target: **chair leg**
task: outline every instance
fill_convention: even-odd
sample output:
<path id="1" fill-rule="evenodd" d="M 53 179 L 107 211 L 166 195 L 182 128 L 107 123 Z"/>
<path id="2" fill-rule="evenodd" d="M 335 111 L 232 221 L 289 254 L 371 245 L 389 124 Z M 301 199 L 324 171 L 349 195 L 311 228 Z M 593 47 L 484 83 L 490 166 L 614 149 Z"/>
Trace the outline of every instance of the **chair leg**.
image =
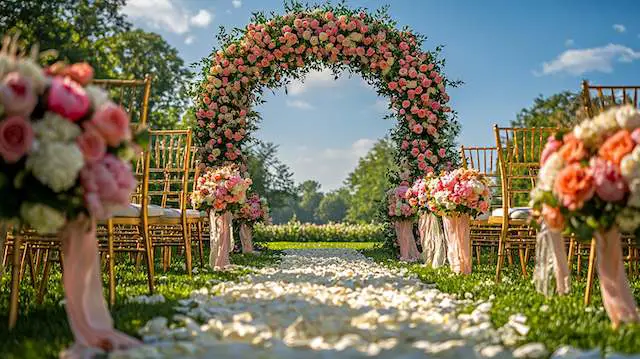
<path id="1" fill-rule="evenodd" d="M 476 251 L 477 265 L 480 265 L 481 263 L 481 248 L 480 246 L 476 246 L 475 251 Z"/>
<path id="2" fill-rule="evenodd" d="M 501 275 L 502 267 L 504 262 L 505 244 L 502 236 L 499 240 L 498 249 L 498 255 L 496 273 L 496 278 L 495 280 L 497 284 L 499 284 L 501 279 Z"/>
<path id="3" fill-rule="evenodd" d="M 27 253 L 27 263 L 29 266 L 29 273 L 31 281 L 32 287 L 37 290 L 37 278 L 35 264 L 35 259 L 33 255 L 33 251 L 32 249 L 24 251 Z"/>
<path id="4" fill-rule="evenodd" d="M 154 294 L 154 259 L 152 241 L 147 225 L 143 225 L 142 232 L 143 239 L 145 246 L 147 261 L 147 268 L 148 286 L 150 294 Z"/>
<path id="5" fill-rule="evenodd" d="M 191 236 L 189 224 L 184 219 L 182 228 L 183 230 L 183 237 L 185 256 L 185 261 L 187 274 L 190 279 L 192 276 L 192 257 L 191 240 Z"/>
<path id="6" fill-rule="evenodd" d="M 582 256 L 583 258 L 582 251 L 582 247 L 584 247 L 580 244 L 578 244 L 577 260 L 576 279 L 577 281 L 581 280 L 582 268 Z"/>
<path id="7" fill-rule="evenodd" d="M 21 235 L 17 233 L 14 238 L 13 245 L 12 265 L 11 284 L 8 325 L 10 330 L 15 327 L 17 321 L 19 306 L 19 294 L 21 262 L 21 255 L 20 250 L 22 239 Z"/>
<path id="8" fill-rule="evenodd" d="M 591 299 L 594 276 L 596 253 L 596 239 L 592 238 L 590 249 L 589 260 L 587 275 L 587 280 L 586 284 L 584 302 L 585 306 L 590 304 Z"/>
<path id="9" fill-rule="evenodd" d="M 52 264 L 52 260 L 49 255 L 49 249 L 45 249 L 42 255 L 42 260 L 44 264 L 42 277 L 39 286 L 36 301 L 38 305 L 42 304 L 47 291 L 49 275 L 50 273 L 50 269 Z"/>
<path id="10" fill-rule="evenodd" d="M 202 269 L 205 265 L 204 258 L 204 247 L 202 231 L 203 233 L 203 228 L 202 222 L 198 222 L 197 225 L 197 234 L 199 246 L 199 255 Z"/>
<path id="11" fill-rule="evenodd" d="M 114 229 L 113 222 L 110 218 L 107 223 L 108 237 L 107 235 L 108 252 L 107 256 L 108 274 L 108 282 L 109 288 L 108 292 L 109 296 L 109 304 L 112 308 L 115 304 L 115 294 L 116 290 L 115 285 L 115 268 L 114 245 Z"/>
<path id="12" fill-rule="evenodd" d="M 569 268 L 571 271 L 572 264 L 575 248 L 575 238 L 571 237 L 569 241 L 569 247 L 567 260 L 568 262 Z"/>
<path id="13" fill-rule="evenodd" d="M 27 258 L 28 253 L 30 250 L 28 243 L 24 243 L 24 249 L 21 254 L 20 266 L 19 277 L 21 282 L 23 277 L 24 277 L 24 273 L 26 268 L 27 262 L 28 256 Z"/>

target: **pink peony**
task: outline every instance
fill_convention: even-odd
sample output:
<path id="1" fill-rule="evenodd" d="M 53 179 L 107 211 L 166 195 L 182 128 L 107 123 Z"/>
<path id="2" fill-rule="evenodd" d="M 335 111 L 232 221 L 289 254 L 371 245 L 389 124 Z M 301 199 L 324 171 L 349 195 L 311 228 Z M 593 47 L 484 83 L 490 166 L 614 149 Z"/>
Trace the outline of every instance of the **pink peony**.
<path id="1" fill-rule="evenodd" d="M 612 163 L 598 158 L 595 158 L 592 162 L 593 174 L 597 195 L 606 202 L 614 202 L 622 200 L 628 190 L 627 184 L 621 174 L 619 168 Z"/>
<path id="2" fill-rule="evenodd" d="M 105 141 L 101 135 L 96 131 L 94 129 L 90 128 L 77 138 L 77 144 L 83 154 L 84 158 L 87 163 L 92 163 L 101 159 L 105 156 L 106 152 L 106 145 Z"/>
<path id="3" fill-rule="evenodd" d="M 52 80 L 48 95 L 47 105 L 49 110 L 62 116 L 74 122 L 86 115 L 89 110 L 90 102 L 84 88 L 68 78 L 55 77 Z"/>
<path id="4" fill-rule="evenodd" d="M 22 117 L 17 116 L 13 116 L 7 118 L 0 122 L 0 154 L 6 163 L 15 163 L 25 155 L 30 149 L 34 140 L 34 134 L 30 123 Z"/>
<path id="5" fill-rule="evenodd" d="M 122 161 L 113 155 L 107 154 L 102 160 L 85 166 L 80 173 L 80 178 L 81 184 L 85 191 L 85 203 L 91 214 L 95 216 L 104 215 L 105 211 L 101 211 L 97 203 L 99 198 L 99 203 L 105 208 L 115 206 L 128 204 L 130 195 L 135 188 L 136 182 L 129 164 Z"/>
<path id="6" fill-rule="evenodd" d="M 5 114 L 27 117 L 31 114 L 36 105 L 37 101 L 36 93 L 30 80 L 17 72 L 7 74 L 0 86 L 0 105 L 3 106 Z"/>
<path id="7" fill-rule="evenodd" d="M 109 103 L 104 105 L 94 113 L 90 123 L 102 136 L 108 145 L 114 147 L 119 146 L 122 142 L 131 138 L 131 134 L 129 118 L 126 112 L 119 106 L 112 103 Z"/>

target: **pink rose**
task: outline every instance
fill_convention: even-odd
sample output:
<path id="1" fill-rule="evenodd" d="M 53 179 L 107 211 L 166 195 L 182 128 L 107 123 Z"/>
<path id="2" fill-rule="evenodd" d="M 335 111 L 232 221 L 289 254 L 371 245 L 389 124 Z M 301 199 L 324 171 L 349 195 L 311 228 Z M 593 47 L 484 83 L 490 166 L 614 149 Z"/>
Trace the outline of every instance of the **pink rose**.
<path id="1" fill-rule="evenodd" d="M 48 109 L 53 112 L 58 114 L 74 122 L 86 115 L 90 106 L 90 102 L 84 88 L 68 78 L 56 77 L 52 80 L 48 95 Z"/>
<path id="2" fill-rule="evenodd" d="M 628 190 L 627 185 L 620 172 L 618 167 L 612 163 L 601 159 L 596 158 L 592 163 L 593 173 L 596 190 L 598 196 L 605 201 L 610 202 L 614 202 L 622 200 Z"/>
<path id="3" fill-rule="evenodd" d="M 98 217 L 103 213 L 97 203 L 99 201 L 102 207 L 108 208 L 109 207 L 128 204 L 130 195 L 135 188 L 136 182 L 129 164 L 122 161 L 111 154 L 107 154 L 102 160 L 85 166 L 80 173 L 80 178 L 81 184 L 85 191 L 85 204 L 92 215 Z"/>
<path id="4" fill-rule="evenodd" d="M 99 220 L 105 219 L 109 217 L 109 213 L 107 209 L 103 204 L 98 194 L 94 192 L 85 192 L 84 196 L 84 200 L 86 208 L 91 215 L 95 218 Z"/>
<path id="5" fill-rule="evenodd" d="M 2 105 L 6 114 L 10 116 L 14 115 L 19 116 L 28 117 L 32 112 L 36 105 L 37 101 L 36 93 L 30 80 L 17 72 L 7 74 L 0 86 L 0 105 Z"/>
<path id="6" fill-rule="evenodd" d="M 0 154 L 6 163 L 15 163 L 27 153 L 31 147 L 34 139 L 34 134 L 30 123 L 22 117 L 17 116 L 13 116 L 7 118 L 0 122 Z"/>
<path id="7" fill-rule="evenodd" d="M 109 146 L 116 147 L 120 145 L 125 140 L 129 140 L 131 136 L 129 117 L 125 111 L 121 107 L 111 103 L 107 103 L 95 112 L 90 122 L 101 135 Z"/>
<path id="8" fill-rule="evenodd" d="M 562 142 L 558 140 L 557 140 L 552 136 L 550 136 L 547 140 L 547 142 L 543 151 L 541 155 L 541 165 L 545 165 L 544 164 L 549 157 L 554 153 L 562 146 Z"/>
<path id="9" fill-rule="evenodd" d="M 105 141 L 101 135 L 96 131 L 91 128 L 83 133 L 77 140 L 77 144 L 82 152 L 83 156 L 87 163 L 92 163 L 103 158 L 106 153 L 106 145 Z"/>

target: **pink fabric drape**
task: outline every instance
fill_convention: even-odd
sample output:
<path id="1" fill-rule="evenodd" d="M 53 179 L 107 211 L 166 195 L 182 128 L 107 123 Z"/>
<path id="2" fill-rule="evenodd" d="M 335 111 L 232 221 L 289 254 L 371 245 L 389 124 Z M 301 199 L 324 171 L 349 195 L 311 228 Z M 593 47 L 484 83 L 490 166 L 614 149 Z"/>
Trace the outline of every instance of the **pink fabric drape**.
<path id="1" fill-rule="evenodd" d="M 444 216 L 443 221 L 445 232 L 445 236 L 447 240 L 447 255 L 451 269 L 455 273 L 468 274 L 472 273 L 471 247 L 470 238 L 470 219 L 469 215 L 463 214 L 462 215 Z"/>
<path id="2" fill-rule="evenodd" d="M 219 230 L 218 247 L 217 256 L 215 262 L 214 269 L 219 270 L 224 269 L 230 265 L 230 257 L 229 255 L 231 243 L 231 224 L 232 216 L 230 212 L 226 212 L 221 215 L 217 217 L 217 225 Z"/>
<path id="3" fill-rule="evenodd" d="M 433 268 L 438 268 L 445 265 L 447 253 L 446 252 L 446 240 L 442 228 L 438 219 L 433 213 L 422 213 L 419 218 L 418 227 L 423 251 L 422 254 L 425 264 L 429 265 Z"/>
<path id="4" fill-rule="evenodd" d="M 241 223 L 239 231 L 240 239 L 243 253 L 253 253 L 254 251 L 252 239 L 252 227 L 245 223 Z"/>
<path id="5" fill-rule="evenodd" d="M 394 223 L 397 236 L 398 243 L 400 251 L 400 260 L 411 262 L 420 260 L 420 254 L 417 248 L 414 235 L 413 234 L 413 222 L 410 220 L 399 220 Z"/>
<path id="6" fill-rule="evenodd" d="M 596 255 L 597 267 L 604 307 L 615 328 L 621 323 L 639 322 L 640 318 L 638 314 L 637 307 L 631 291 L 624 267 L 621 246 L 621 236 L 617 228 L 613 227 L 609 232 L 596 232 Z"/>
<path id="7" fill-rule="evenodd" d="M 67 317 L 75 340 L 75 345 L 61 355 L 66 358 L 84 358 L 89 348 L 100 348 L 107 351 L 127 348 L 140 345 L 139 341 L 114 329 L 112 319 L 103 296 L 102 284 L 100 276 L 101 270 L 99 260 L 95 221 L 83 216 L 67 224 L 60 234 L 60 238 L 62 242 L 62 252 L 65 262 L 63 273 L 63 284 L 65 292 Z"/>
<path id="8" fill-rule="evenodd" d="M 560 231 L 549 228 L 543 221 L 541 229 L 537 234 L 536 243 L 536 265 L 533 278 L 537 290 L 547 296 L 551 295 L 550 283 L 552 269 L 556 280 L 556 290 L 561 296 L 570 292 L 570 274 L 564 242 Z"/>

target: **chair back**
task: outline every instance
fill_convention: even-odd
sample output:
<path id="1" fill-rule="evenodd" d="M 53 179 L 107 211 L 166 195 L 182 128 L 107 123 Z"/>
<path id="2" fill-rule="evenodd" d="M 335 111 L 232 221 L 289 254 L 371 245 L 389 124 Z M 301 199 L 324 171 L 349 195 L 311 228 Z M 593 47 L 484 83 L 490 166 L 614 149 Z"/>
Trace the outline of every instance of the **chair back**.
<path id="1" fill-rule="evenodd" d="M 172 207 L 182 210 L 186 209 L 186 192 L 191 144 L 191 129 L 185 130 L 151 130 L 149 134 L 149 146 L 145 154 L 145 167 L 143 184 L 142 188 L 143 194 L 142 198 L 147 198 L 150 204 L 158 205 L 164 208 Z"/>
<path id="2" fill-rule="evenodd" d="M 497 147 L 468 147 L 463 145 L 461 148 L 461 160 L 463 168 L 474 169 L 489 179 L 492 196 L 491 206 L 491 210 L 502 207 L 502 197 Z"/>
<path id="3" fill-rule="evenodd" d="M 592 117 L 602 112 L 610 107 L 627 104 L 631 104 L 638 109 L 638 91 L 640 90 L 640 86 L 612 86 L 592 85 L 585 79 L 582 84 L 582 99 L 584 110 L 589 117 Z"/>
<path id="4" fill-rule="evenodd" d="M 511 128 L 494 126 L 494 128 L 500 173 L 501 190 L 503 195 L 503 203 L 504 213 L 508 213 L 508 208 L 528 206 L 529 194 L 535 185 L 538 173 L 541 154 L 548 137 L 557 132 L 560 128 L 546 127 Z"/>
<path id="5" fill-rule="evenodd" d="M 105 89 L 109 94 L 111 100 L 124 108 L 128 113 L 131 119 L 132 127 L 137 128 L 140 126 L 147 125 L 152 76 L 148 75 L 143 79 L 132 79 L 128 80 L 122 79 L 97 79 L 93 80 L 92 84 Z"/>

